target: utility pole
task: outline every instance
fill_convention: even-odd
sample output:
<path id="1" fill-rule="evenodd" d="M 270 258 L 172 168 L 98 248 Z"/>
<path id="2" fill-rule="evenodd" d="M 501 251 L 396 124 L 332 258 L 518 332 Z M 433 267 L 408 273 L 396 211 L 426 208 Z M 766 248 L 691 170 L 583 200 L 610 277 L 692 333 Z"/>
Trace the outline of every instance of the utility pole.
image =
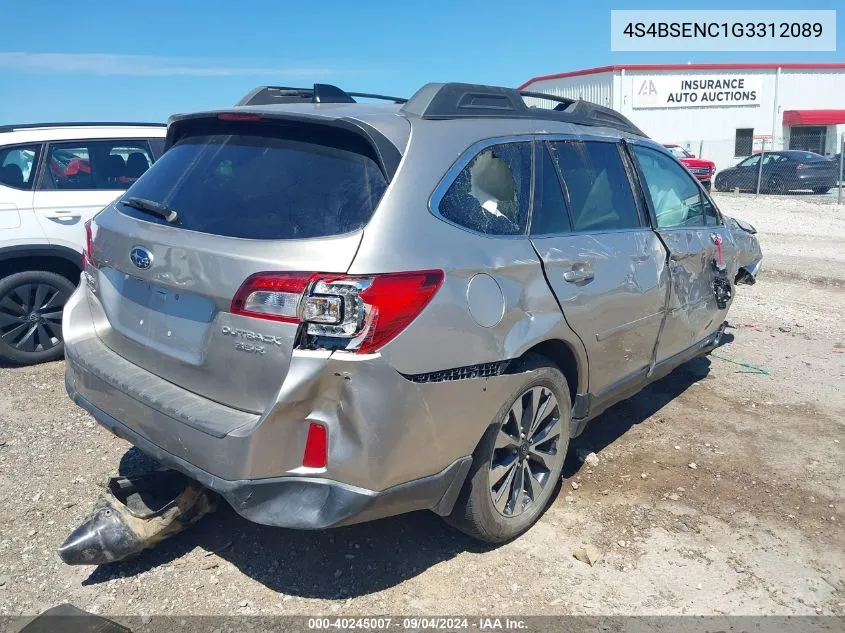
<path id="1" fill-rule="evenodd" d="M 843 179 L 845 176 L 845 133 L 841 134 L 840 151 L 839 170 L 838 187 L 837 204 L 841 206 L 843 197 Z"/>

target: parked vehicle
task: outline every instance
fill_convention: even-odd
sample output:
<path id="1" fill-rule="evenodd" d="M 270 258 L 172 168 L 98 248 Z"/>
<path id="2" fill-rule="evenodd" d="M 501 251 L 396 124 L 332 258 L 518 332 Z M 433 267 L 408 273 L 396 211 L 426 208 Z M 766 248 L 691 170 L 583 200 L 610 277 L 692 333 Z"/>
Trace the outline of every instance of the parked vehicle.
<path id="1" fill-rule="evenodd" d="M 714 161 L 699 158 L 681 146 L 674 144 L 664 144 L 664 147 L 668 149 L 693 175 L 705 188 L 709 192 L 711 188 L 711 182 L 716 170 Z"/>
<path id="2" fill-rule="evenodd" d="M 84 223 L 133 183 L 162 152 L 166 129 L 164 125 L 124 123 L 59 123 L 0 126 L 0 361 L 22 365 L 57 359 L 63 354 L 62 309 L 79 281 L 85 238 Z"/>
<path id="3" fill-rule="evenodd" d="M 141 180 L 89 222 L 84 280 L 65 308 L 67 392 L 104 426 L 167 465 L 219 492 L 242 516 L 259 523 L 296 528 L 323 528 L 430 508 L 467 533 L 494 543 L 515 537 L 536 521 L 555 492 L 570 439 L 604 409 L 718 344 L 734 282 L 753 282 L 762 256 L 752 227 L 724 216 L 675 157 L 612 109 L 553 96 L 557 110 L 529 107 L 514 89 L 453 83 L 425 85 L 405 104 L 354 103 L 355 94 L 319 84 L 312 89 L 259 88 L 233 108 L 171 117 L 165 154 Z"/>
<path id="4" fill-rule="evenodd" d="M 818 194 L 827 193 L 838 181 L 839 164 L 813 152 L 793 150 L 782 150 L 762 153 L 762 171 L 760 166 L 761 154 L 756 154 L 745 159 L 734 167 L 720 171 L 715 178 L 715 186 L 718 191 L 727 191 L 735 189 L 756 191 L 759 176 L 761 191 L 766 193 L 783 194 L 796 190 L 810 190 Z"/>

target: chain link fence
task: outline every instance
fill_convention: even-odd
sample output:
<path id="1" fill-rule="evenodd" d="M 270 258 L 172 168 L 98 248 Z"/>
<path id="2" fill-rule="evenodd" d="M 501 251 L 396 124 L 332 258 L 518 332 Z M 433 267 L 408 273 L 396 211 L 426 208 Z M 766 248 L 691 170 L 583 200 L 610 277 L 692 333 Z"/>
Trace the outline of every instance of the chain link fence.
<path id="1" fill-rule="evenodd" d="M 789 139 L 777 138 L 741 138 L 691 141 L 673 150 L 698 179 L 709 181 L 712 189 L 718 191 L 760 194 L 804 195 L 834 197 L 841 204 L 845 204 L 845 133 L 836 141 L 836 151 L 823 156 L 815 152 L 802 149 L 790 149 Z M 791 148 L 801 145 L 793 140 Z M 706 161 L 711 161 L 715 164 L 708 168 Z"/>

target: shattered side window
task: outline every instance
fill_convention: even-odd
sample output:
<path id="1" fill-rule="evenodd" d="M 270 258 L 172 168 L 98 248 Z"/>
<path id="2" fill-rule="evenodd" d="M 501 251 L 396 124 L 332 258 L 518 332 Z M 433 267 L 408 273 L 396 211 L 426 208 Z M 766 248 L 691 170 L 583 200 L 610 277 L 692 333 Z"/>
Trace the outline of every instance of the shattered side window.
<path id="1" fill-rule="evenodd" d="M 442 217 L 460 226 L 489 235 L 516 235 L 525 233 L 527 222 L 531 172 L 531 145 L 527 142 L 496 145 L 482 150 L 459 174 L 448 189 L 440 202 L 438 209 Z"/>

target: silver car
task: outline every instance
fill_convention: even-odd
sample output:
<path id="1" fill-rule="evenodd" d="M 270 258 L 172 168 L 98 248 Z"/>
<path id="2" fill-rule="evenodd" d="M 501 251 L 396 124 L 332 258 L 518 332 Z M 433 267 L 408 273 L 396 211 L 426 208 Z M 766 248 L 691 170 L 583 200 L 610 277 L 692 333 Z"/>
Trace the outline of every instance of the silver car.
<path id="1" fill-rule="evenodd" d="M 451 83 L 425 85 L 409 100 L 386 98 L 394 103 L 355 103 L 356 94 L 319 84 L 306 91 L 262 86 L 230 109 L 171 117 L 165 155 L 89 224 L 83 281 L 65 308 L 66 384 L 70 396 L 104 426 L 153 457 L 221 494 L 239 514 L 257 523 L 295 528 L 327 528 L 420 509 L 433 510 L 458 528 L 488 542 L 515 538 L 536 521 L 553 496 L 570 440 L 604 409 L 718 344 L 736 283 L 753 283 L 762 256 L 752 226 L 725 217 L 679 161 L 615 111 L 579 101 L 495 87 Z M 554 109 L 527 105 L 539 99 L 554 103 Z"/>

